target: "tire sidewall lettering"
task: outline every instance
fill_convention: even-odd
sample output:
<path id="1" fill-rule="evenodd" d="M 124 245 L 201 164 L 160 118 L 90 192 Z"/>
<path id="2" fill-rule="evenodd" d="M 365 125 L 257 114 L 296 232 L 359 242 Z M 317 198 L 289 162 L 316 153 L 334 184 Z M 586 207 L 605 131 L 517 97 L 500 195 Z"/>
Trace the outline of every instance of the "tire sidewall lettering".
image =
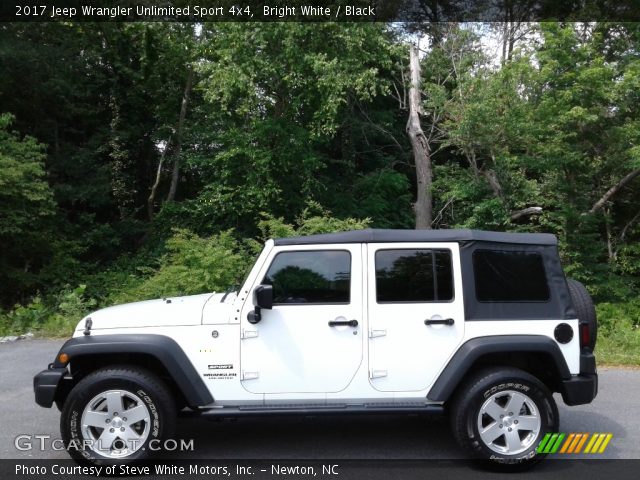
<path id="1" fill-rule="evenodd" d="M 508 383 L 502 383 L 494 386 L 485 391 L 482 398 L 486 399 L 492 395 L 501 391 L 506 390 L 517 390 L 528 393 L 531 389 L 531 387 L 527 385 L 520 383 L 506 382 Z"/>
<path id="2" fill-rule="evenodd" d="M 88 460 L 92 460 L 94 458 L 92 455 L 90 450 L 81 447 L 83 440 L 79 427 L 81 413 L 79 410 L 73 409 L 70 415 L 69 428 L 70 432 L 71 440 L 67 446 L 68 449 L 72 448 L 79 452 L 82 456 Z"/>
<path id="3" fill-rule="evenodd" d="M 151 423 L 151 427 L 150 436 L 157 438 L 160 436 L 161 430 L 161 425 L 160 418 L 157 407 L 150 396 L 144 391 L 144 390 L 140 389 L 136 391 L 137 396 L 143 400 L 148 408 L 151 415 L 153 419 Z"/>

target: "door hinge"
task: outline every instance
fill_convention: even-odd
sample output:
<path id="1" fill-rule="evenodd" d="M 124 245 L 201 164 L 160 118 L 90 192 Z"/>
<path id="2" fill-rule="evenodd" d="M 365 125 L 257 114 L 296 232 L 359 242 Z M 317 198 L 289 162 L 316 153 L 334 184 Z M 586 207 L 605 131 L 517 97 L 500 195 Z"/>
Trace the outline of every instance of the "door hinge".
<path id="1" fill-rule="evenodd" d="M 385 370 L 371 370 L 369 374 L 369 378 L 372 379 L 386 377 L 387 375 L 387 371 Z"/>
<path id="2" fill-rule="evenodd" d="M 259 332 L 256 330 L 248 330 L 242 329 L 241 334 L 241 338 L 244 339 L 251 338 L 255 338 L 259 336 Z"/>
<path id="3" fill-rule="evenodd" d="M 386 329 L 378 330 L 374 329 L 370 329 L 369 332 L 369 338 L 373 338 L 385 336 L 387 335 L 387 333 Z"/>
<path id="4" fill-rule="evenodd" d="M 247 372 L 243 371 L 241 377 L 242 380 L 249 380 L 258 379 L 259 377 L 259 372 Z"/>

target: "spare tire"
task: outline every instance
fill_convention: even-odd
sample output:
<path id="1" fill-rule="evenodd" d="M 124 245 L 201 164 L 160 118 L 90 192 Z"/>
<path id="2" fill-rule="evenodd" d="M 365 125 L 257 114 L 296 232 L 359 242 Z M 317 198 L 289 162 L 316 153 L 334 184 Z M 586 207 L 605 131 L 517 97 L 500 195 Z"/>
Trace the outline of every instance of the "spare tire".
<path id="1" fill-rule="evenodd" d="M 567 279 L 567 283 L 570 295 L 578 318 L 581 323 L 587 323 L 589 328 L 589 342 L 588 346 L 593 352 L 597 337 L 597 320 L 595 307 L 592 299 L 585 286 L 578 281 L 571 279 Z"/>

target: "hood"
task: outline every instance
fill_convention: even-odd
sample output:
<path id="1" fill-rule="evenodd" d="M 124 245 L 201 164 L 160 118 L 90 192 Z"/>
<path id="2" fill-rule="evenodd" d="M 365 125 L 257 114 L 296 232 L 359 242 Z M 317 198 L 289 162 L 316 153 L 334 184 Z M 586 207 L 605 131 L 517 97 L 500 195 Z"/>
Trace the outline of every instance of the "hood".
<path id="1" fill-rule="evenodd" d="M 198 325 L 202 323 L 203 311 L 207 303 L 217 304 L 218 308 L 207 307 L 207 316 L 226 313 L 230 305 L 219 303 L 224 294 L 208 293 L 192 296 L 177 297 L 137 302 L 119 305 L 102 309 L 92 313 L 83 319 L 76 327 L 76 332 L 84 330 L 86 318 L 92 318 L 92 330 L 119 328 L 130 328 L 168 326 Z"/>

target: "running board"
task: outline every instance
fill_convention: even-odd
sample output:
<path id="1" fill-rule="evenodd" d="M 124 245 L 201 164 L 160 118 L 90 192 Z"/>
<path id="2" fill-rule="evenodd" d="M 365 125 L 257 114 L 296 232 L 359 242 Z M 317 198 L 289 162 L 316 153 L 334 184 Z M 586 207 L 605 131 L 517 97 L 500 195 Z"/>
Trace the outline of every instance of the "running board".
<path id="1" fill-rule="evenodd" d="M 361 404 L 357 405 L 347 404 L 336 404 L 314 405 L 305 404 L 285 405 L 228 407 L 211 408 L 191 413 L 206 417 L 239 417 L 272 415 L 276 416 L 289 415 L 311 416 L 320 415 L 369 414 L 442 414 L 444 410 L 442 405 L 436 405 L 412 404 Z"/>

